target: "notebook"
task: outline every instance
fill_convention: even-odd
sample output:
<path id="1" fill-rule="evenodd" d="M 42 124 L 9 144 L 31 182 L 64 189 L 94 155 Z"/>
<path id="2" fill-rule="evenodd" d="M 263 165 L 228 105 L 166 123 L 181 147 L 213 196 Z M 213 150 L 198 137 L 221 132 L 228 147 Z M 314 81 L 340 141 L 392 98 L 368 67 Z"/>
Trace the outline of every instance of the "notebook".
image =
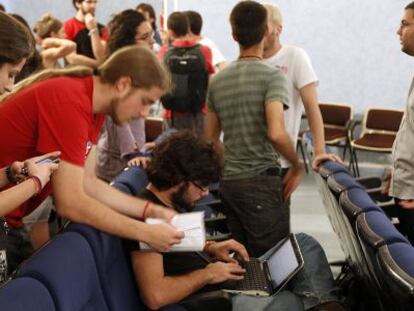
<path id="1" fill-rule="evenodd" d="M 205 242 L 206 241 L 205 236 L 204 212 L 194 212 L 190 213 L 183 213 L 175 215 L 171 220 L 170 224 L 177 228 L 177 230 L 184 232 L 185 236 L 179 244 L 174 245 L 170 248 L 169 252 L 177 252 L 200 251 L 204 248 Z M 158 224 L 166 222 L 162 219 L 151 218 L 147 218 L 145 222 L 149 224 Z M 140 250 L 152 250 L 152 248 L 147 244 L 143 242 L 140 242 Z"/>
<path id="2" fill-rule="evenodd" d="M 250 258 L 250 262 L 242 263 L 242 265 L 246 270 L 243 280 L 237 281 L 227 281 L 221 284 L 220 288 L 225 291 L 233 293 L 257 296 L 270 296 L 282 290 L 287 283 L 304 267 L 304 261 L 296 239 L 295 235 L 291 234 L 279 243 L 278 247 L 270 254 L 266 260 L 262 260 L 257 258 Z"/>

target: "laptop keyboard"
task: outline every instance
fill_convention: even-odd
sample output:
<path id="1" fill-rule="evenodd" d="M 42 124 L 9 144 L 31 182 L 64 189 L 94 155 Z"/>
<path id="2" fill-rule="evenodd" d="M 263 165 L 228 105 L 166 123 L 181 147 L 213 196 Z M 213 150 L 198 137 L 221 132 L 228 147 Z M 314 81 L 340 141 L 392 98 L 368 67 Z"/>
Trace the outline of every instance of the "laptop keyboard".
<path id="1" fill-rule="evenodd" d="M 268 284 L 266 279 L 265 274 L 262 268 L 261 263 L 258 259 L 254 258 L 250 258 L 249 262 L 242 263 L 242 267 L 246 269 L 246 272 L 243 280 L 238 281 L 234 282 L 232 289 L 239 290 L 262 290 L 268 292 L 270 291 L 267 284 Z"/>

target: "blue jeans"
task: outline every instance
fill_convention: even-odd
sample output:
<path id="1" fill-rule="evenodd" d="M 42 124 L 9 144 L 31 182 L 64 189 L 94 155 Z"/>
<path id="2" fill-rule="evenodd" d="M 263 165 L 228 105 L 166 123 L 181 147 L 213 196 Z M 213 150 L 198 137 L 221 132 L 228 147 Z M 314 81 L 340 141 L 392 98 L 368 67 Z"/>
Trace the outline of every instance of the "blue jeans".
<path id="1" fill-rule="evenodd" d="M 258 310 L 272 310 L 285 311 L 307 310 L 324 303 L 333 301 L 340 302 L 340 298 L 338 294 L 339 288 L 335 286 L 333 276 L 323 250 L 319 243 L 312 237 L 303 233 L 298 233 L 296 237 L 304 259 L 304 267 L 287 285 L 284 290 L 270 297 L 256 297 L 244 295 L 235 295 L 232 300 L 233 306 L 233 310 L 239 311 Z M 259 258 L 265 259 L 271 254 L 276 245 L 262 256 Z"/>

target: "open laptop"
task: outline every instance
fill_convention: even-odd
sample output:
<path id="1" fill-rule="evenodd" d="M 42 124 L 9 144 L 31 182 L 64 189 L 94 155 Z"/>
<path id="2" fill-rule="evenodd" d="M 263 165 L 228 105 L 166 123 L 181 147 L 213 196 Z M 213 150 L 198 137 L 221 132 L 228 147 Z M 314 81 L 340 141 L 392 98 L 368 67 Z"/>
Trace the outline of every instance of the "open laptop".
<path id="1" fill-rule="evenodd" d="M 270 296 L 280 291 L 304 266 L 304 261 L 294 234 L 290 234 L 289 236 L 280 242 L 271 254 L 267 254 L 267 259 L 250 258 L 249 262 L 241 263 L 246 270 L 243 280 L 237 281 L 227 281 L 221 284 L 221 289 L 227 292 L 249 295 L 260 296 Z"/>

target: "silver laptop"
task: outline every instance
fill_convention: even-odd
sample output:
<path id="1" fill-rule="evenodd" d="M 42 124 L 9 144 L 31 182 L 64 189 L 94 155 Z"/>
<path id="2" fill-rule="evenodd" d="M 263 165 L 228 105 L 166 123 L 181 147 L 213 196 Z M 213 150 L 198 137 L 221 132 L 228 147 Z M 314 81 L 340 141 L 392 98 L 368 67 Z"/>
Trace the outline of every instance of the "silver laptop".
<path id="1" fill-rule="evenodd" d="M 266 255 L 266 259 L 251 258 L 250 261 L 242 264 L 246 271 L 243 280 L 237 281 L 226 281 L 221 285 L 221 289 L 227 292 L 249 295 L 260 296 L 270 296 L 282 290 L 285 286 L 304 266 L 304 261 L 295 236 L 294 234 L 291 234 L 279 243 L 272 253 Z"/>

